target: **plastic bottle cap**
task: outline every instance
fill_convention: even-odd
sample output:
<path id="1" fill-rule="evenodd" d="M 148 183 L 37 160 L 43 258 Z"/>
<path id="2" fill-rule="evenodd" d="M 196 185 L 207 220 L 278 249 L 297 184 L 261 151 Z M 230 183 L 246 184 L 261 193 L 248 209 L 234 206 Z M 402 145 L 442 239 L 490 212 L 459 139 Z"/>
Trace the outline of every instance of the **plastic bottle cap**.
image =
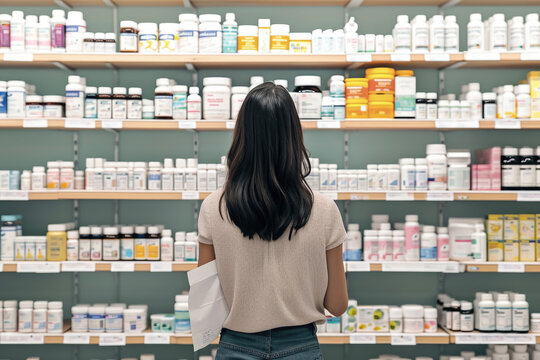
<path id="1" fill-rule="evenodd" d="M 348 224 L 348 230 L 351 231 L 359 231 L 359 224 Z"/>
<path id="2" fill-rule="evenodd" d="M 533 154 L 533 149 L 530 147 L 523 147 L 519 149 L 519 155 L 522 156 L 532 156 Z"/>
<path id="3" fill-rule="evenodd" d="M 295 86 L 313 86 L 320 87 L 321 85 L 321 80 L 320 76 L 296 76 L 295 79 Z"/>
<path id="4" fill-rule="evenodd" d="M 231 87 L 232 82 L 230 78 L 224 77 L 207 77 L 203 79 L 203 86 L 213 86 L 211 85 L 218 86 L 224 86 Z"/>
<path id="5" fill-rule="evenodd" d="M 113 90 L 113 94 L 118 95 L 126 95 L 127 93 L 127 89 L 124 87 L 114 87 Z"/>
<path id="6" fill-rule="evenodd" d="M 217 14 L 204 14 L 199 16 L 199 20 L 201 23 L 208 22 L 215 22 L 220 23 L 221 21 L 221 16 Z"/>
<path id="7" fill-rule="evenodd" d="M 435 227 L 433 226 L 427 225 L 423 227 L 423 233 L 434 233 L 435 231 Z"/>
<path id="8" fill-rule="evenodd" d="M 429 155 L 442 154 L 446 154 L 446 145 L 444 144 L 428 144 L 426 148 L 426 153 Z"/>

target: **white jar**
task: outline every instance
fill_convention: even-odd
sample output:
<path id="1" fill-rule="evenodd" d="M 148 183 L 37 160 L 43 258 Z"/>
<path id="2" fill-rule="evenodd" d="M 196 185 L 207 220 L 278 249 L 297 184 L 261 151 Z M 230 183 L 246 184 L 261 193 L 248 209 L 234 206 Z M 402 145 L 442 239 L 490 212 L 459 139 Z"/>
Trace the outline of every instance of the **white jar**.
<path id="1" fill-rule="evenodd" d="M 403 330 L 403 318 L 402 309 L 399 307 L 390 307 L 389 312 L 389 329 L 391 333 L 401 333 Z"/>
<path id="2" fill-rule="evenodd" d="M 193 86 L 189 88 L 189 94 L 187 98 L 187 120 L 201 120 L 202 116 L 201 105 L 201 98 L 199 94 L 199 88 Z"/>
<path id="3" fill-rule="evenodd" d="M 512 331 L 517 332 L 529 332 L 529 305 L 524 294 L 515 294 L 513 299 L 512 306 Z"/>
<path id="4" fill-rule="evenodd" d="M 448 100 L 440 100 L 438 103 L 438 119 L 442 120 L 446 120 L 450 119 L 450 104 Z"/>
<path id="5" fill-rule="evenodd" d="M 508 32 L 508 51 L 523 51 L 525 47 L 524 20 L 522 16 L 515 16 L 509 21 Z"/>
<path id="6" fill-rule="evenodd" d="M 124 327 L 123 324 L 123 314 L 124 308 L 117 306 L 111 306 L 106 308 L 105 331 L 109 333 L 117 333 L 122 332 Z"/>
<path id="7" fill-rule="evenodd" d="M 172 116 L 174 120 L 187 120 L 187 92 L 188 88 L 184 85 L 176 85 L 172 87 L 173 93 Z"/>
<path id="8" fill-rule="evenodd" d="M 420 305 L 402 305 L 403 317 L 403 333 L 419 333 L 423 332 L 424 326 L 424 318 L 423 320 L 424 312 L 424 308 Z"/>
<path id="9" fill-rule="evenodd" d="M 176 53 L 178 50 L 178 43 L 177 39 L 178 27 L 179 25 L 176 23 L 160 23 L 159 26 L 159 53 Z"/>
<path id="10" fill-rule="evenodd" d="M 127 119 L 142 119 L 142 89 L 138 87 L 131 87 L 128 89 L 127 112 Z"/>
<path id="11" fill-rule="evenodd" d="M 148 179 L 148 190 L 161 190 L 161 163 L 159 162 L 149 162 Z"/>
<path id="12" fill-rule="evenodd" d="M 88 308 L 88 331 L 92 333 L 101 333 L 105 331 L 105 307 L 101 306 L 92 306 Z"/>
<path id="13" fill-rule="evenodd" d="M 485 29 L 484 25 L 482 21 L 482 17 L 480 13 L 474 13 L 470 15 L 470 20 L 467 26 L 467 35 L 468 51 L 485 51 L 485 38 L 484 33 Z"/>
<path id="14" fill-rule="evenodd" d="M 204 89 L 203 87 L 203 118 L 206 120 L 229 120 L 231 115 L 230 106 L 231 88 L 231 79 L 223 77 L 208 77 L 203 80 Z"/>
<path id="15" fill-rule="evenodd" d="M 434 15 L 430 22 L 430 45 L 429 47 L 431 52 L 445 52 L 445 27 L 444 20 L 442 15 Z"/>
<path id="16" fill-rule="evenodd" d="M 330 85 L 329 83 L 330 92 L 330 96 L 334 98 L 341 98 L 345 97 L 345 91 L 344 76 L 340 75 L 332 75 L 330 79 Z"/>
<path id="17" fill-rule="evenodd" d="M 411 32 L 412 52 L 418 52 L 423 53 L 428 52 L 429 47 L 430 43 L 429 28 L 426 17 L 425 15 L 418 15 L 412 20 Z M 443 44 L 442 49 L 437 51 L 444 51 L 444 24 L 443 26 L 442 32 L 443 40 Z M 432 24 L 433 27 L 436 22 L 434 17 Z"/>
<path id="18" fill-rule="evenodd" d="M 469 169 L 471 154 L 467 151 L 452 151 L 448 153 L 448 190 L 470 190 L 470 167 Z"/>
<path id="19" fill-rule="evenodd" d="M 258 33 L 259 29 L 258 26 L 252 25 L 239 25 L 238 28 L 238 54 L 258 54 Z"/>
<path id="20" fill-rule="evenodd" d="M 505 20 L 505 14 L 498 13 L 493 15 L 493 19 L 490 23 L 489 28 L 490 50 L 503 52 L 507 50 L 508 39 L 507 32 L 507 24 Z"/>
<path id="21" fill-rule="evenodd" d="M 433 333 L 437 332 L 437 310 L 434 308 L 430 307 L 426 307 L 425 309 L 424 307 L 424 332 L 429 333 Z"/>
<path id="22" fill-rule="evenodd" d="M 232 120 L 236 120 L 241 107 L 249 91 L 249 87 L 239 86 L 233 86 L 231 89 L 232 94 L 231 99 L 231 110 L 232 114 L 231 118 Z"/>
<path id="23" fill-rule="evenodd" d="M 516 97 L 516 117 L 520 119 L 526 119 L 531 117 L 531 106 L 530 85 L 528 84 L 519 84 L 518 87 L 518 93 Z"/>
<path id="24" fill-rule="evenodd" d="M 199 53 L 204 54 L 218 54 L 222 52 L 222 35 L 221 20 L 221 16 L 216 14 L 204 14 L 199 16 Z"/>
<path id="25" fill-rule="evenodd" d="M 138 27 L 136 21 L 125 20 L 120 22 L 120 26 L 121 30 L 119 36 L 119 52 L 138 52 L 138 40 L 137 31 Z M 127 31 L 121 31 L 124 29 L 134 29 Z"/>
<path id="26" fill-rule="evenodd" d="M 25 116 L 26 104 L 26 98 L 25 81 L 11 80 L 7 82 L 7 117 L 18 117 L 22 118 Z"/>
<path id="27" fill-rule="evenodd" d="M 198 33 L 199 28 L 197 14 L 184 13 L 179 15 L 179 21 L 178 34 L 179 38 L 178 45 L 178 52 L 183 54 L 188 53 L 194 54 L 198 52 L 199 44 L 199 37 Z"/>
<path id="28" fill-rule="evenodd" d="M 77 230 L 71 230 L 67 232 L 66 255 L 67 261 L 78 261 L 79 259 L 79 234 Z"/>
<path id="29" fill-rule="evenodd" d="M 39 15 L 39 21 L 37 30 L 38 34 L 38 50 L 42 52 L 50 52 L 51 48 L 51 30 L 50 17 L 46 15 Z"/>
<path id="30" fill-rule="evenodd" d="M 118 119 L 122 120 L 127 118 L 127 89 L 124 87 L 113 87 L 112 112 L 112 119 Z"/>
<path id="31" fill-rule="evenodd" d="M 531 324 L 530 328 L 531 332 L 536 333 L 540 333 L 540 313 L 532 313 L 531 316 Z"/>
<path id="32" fill-rule="evenodd" d="M 394 44 L 396 52 L 411 52 L 411 26 L 409 23 L 409 19 L 408 15 L 399 15 L 397 18 L 397 22 L 393 30 Z"/>
<path id="33" fill-rule="evenodd" d="M 456 21 L 456 15 L 449 15 L 445 17 L 445 41 L 444 39 L 445 47 L 445 52 L 452 53 L 459 52 L 459 26 Z"/>
<path id="34" fill-rule="evenodd" d="M 63 303 L 60 301 L 52 301 L 48 303 L 48 319 L 47 332 L 52 333 L 63 333 Z"/>
<path id="35" fill-rule="evenodd" d="M 3 332 L 17 332 L 17 301 L 12 300 L 8 300 L 3 302 Z"/>
<path id="36" fill-rule="evenodd" d="M 48 313 L 48 301 L 34 301 L 33 328 L 33 333 L 44 333 L 47 331 Z"/>
<path id="37" fill-rule="evenodd" d="M 139 53 L 158 53 L 158 25 L 155 23 L 144 23 L 139 23 L 138 27 L 139 33 Z"/>
<path id="38" fill-rule="evenodd" d="M 72 307 L 72 311 L 71 328 L 72 332 L 88 332 L 88 306 L 81 305 L 77 305 Z"/>
<path id="39" fill-rule="evenodd" d="M 435 226 L 424 226 L 423 231 L 421 234 L 420 245 L 420 261 L 433 261 L 437 260 L 437 238 L 435 232 Z"/>
<path id="40" fill-rule="evenodd" d="M 63 105 L 65 101 L 64 96 L 48 95 L 44 95 L 43 98 L 43 117 L 48 118 L 59 118 L 63 116 Z"/>
<path id="41" fill-rule="evenodd" d="M 427 157 L 426 157 L 428 169 L 428 190 L 447 190 L 447 165 L 446 148 L 445 144 L 428 144 L 426 149 Z"/>
<path id="42" fill-rule="evenodd" d="M 43 116 L 43 97 L 38 95 L 28 95 L 26 98 L 26 117 L 29 118 L 42 118 Z"/>
<path id="43" fill-rule="evenodd" d="M 270 27 L 270 52 L 273 54 L 288 54 L 289 52 L 290 30 L 290 26 L 287 24 L 272 24 Z M 332 30 L 329 31 L 332 32 Z"/>
<path id="44" fill-rule="evenodd" d="M 22 333 L 28 333 L 32 332 L 33 328 L 33 301 L 20 301 L 19 305 L 18 318 L 18 331 Z"/>
<path id="45" fill-rule="evenodd" d="M 83 38 L 86 31 L 86 23 L 83 17 L 83 13 L 79 11 L 69 11 L 68 16 L 66 21 L 65 38 L 66 52 L 76 53 L 78 52 L 82 52 L 83 48 Z"/>
<path id="46" fill-rule="evenodd" d="M 99 98 L 97 104 L 97 114 L 99 119 L 112 119 L 112 89 L 109 87 L 99 87 L 98 90 Z"/>

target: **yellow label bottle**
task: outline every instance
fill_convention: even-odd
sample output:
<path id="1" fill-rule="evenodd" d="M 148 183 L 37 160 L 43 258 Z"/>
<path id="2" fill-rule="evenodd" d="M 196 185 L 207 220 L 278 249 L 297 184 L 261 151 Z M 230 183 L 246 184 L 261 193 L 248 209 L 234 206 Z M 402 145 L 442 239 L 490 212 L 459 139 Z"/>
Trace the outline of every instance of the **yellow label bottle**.
<path id="1" fill-rule="evenodd" d="M 504 261 L 504 240 L 503 235 L 504 219 L 504 215 L 493 214 L 488 216 L 486 223 L 487 232 L 488 240 L 488 261 L 499 262 Z"/>
<path id="2" fill-rule="evenodd" d="M 504 262 L 514 262 L 519 261 L 519 219 L 518 215 L 504 215 Z"/>
<path id="3" fill-rule="evenodd" d="M 47 241 L 47 261 L 66 261 L 67 236 L 67 232 L 68 228 L 67 224 L 48 224 Z"/>
<path id="4" fill-rule="evenodd" d="M 536 221 L 536 216 L 533 214 L 523 214 L 519 216 L 520 245 L 520 261 L 524 262 L 528 262 L 535 261 L 536 255 L 536 235 L 535 231 Z"/>

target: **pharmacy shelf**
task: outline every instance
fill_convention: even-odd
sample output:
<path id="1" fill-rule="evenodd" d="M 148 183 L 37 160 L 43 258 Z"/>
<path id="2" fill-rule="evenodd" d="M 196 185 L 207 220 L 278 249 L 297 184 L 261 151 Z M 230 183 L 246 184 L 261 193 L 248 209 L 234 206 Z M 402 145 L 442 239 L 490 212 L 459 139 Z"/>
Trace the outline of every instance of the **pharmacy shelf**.
<path id="1" fill-rule="evenodd" d="M 435 130 L 439 131 L 472 130 L 515 129 L 540 129 L 540 119 L 520 120 L 516 119 L 484 120 L 477 121 L 467 120 L 426 120 L 404 119 L 348 119 L 341 121 L 302 120 L 302 127 L 306 130 L 343 130 L 354 131 L 377 130 Z M 235 121 L 213 121 L 209 120 L 193 121 L 161 120 L 129 120 L 107 119 L 106 120 L 53 118 L 49 119 L 31 119 L 13 118 L 13 119 L 0 119 L 0 129 L 40 129 L 63 130 L 87 130 L 104 129 L 127 130 L 157 131 L 184 130 L 211 131 L 231 131 L 235 125 Z"/>
<path id="2" fill-rule="evenodd" d="M 540 52 L 534 53 L 479 53 L 469 54 L 463 53 L 441 54 L 401 54 L 379 53 L 337 54 L 256 54 L 252 55 L 240 54 L 218 54 L 214 55 L 196 54 L 189 55 L 181 54 L 150 54 L 128 53 L 99 54 L 65 53 L 8 53 L 0 54 L 0 66 L 13 67 L 58 67 L 74 69 L 85 68 L 193 68 L 207 69 L 212 68 L 216 69 L 237 68 L 241 69 L 252 68 L 318 68 L 353 69 L 371 66 L 388 66 L 414 68 L 434 68 L 438 69 L 463 67 L 468 68 L 536 68 L 540 66 Z"/>
<path id="3" fill-rule="evenodd" d="M 366 192 L 321 192 L 333 200 L 374 201 L 517 201 L 540 202 L 540 191 L 461 191 L 457 192 L 447 191 L 410 192 L 404 191 L 370 191 Z M 0 191 L 0 201 L 55 200 L 204 200 L 211 192 L 185 191 L 91 191 L 87 190 L 45 191 Z"/>
<path id="4" fill-rule="evenodd" d="M 441 6 L 445 5 L 476 6 L 495 6 L 522 5 L 529 6 L 540 5 L 539 0 L 520 0 L 514 1 L 510 4 L 504 0 L 459 0 L 455 1 L 447 0 L 409 0 L 404 3 L 402 0 L 365 0 L 361 1 L 349 0 L 224 0 L 190 0 L 191 5 L 195 7 L 224 6 L 345 6 L 349 4 L 352 6 Z M 82 6 L 102 6 L 106 5 L 127 6 L 184 6 L 185 2 L 182 0 L 156 0 L 151 2 L 143 0 L 63 0 L 62 2 L 71 7 Z M 58 2 L 51 0 L 4 0 L 2 5 L 11 6 L 58 6 Z"/>
<path id="5" fill-rule="evenodd" d="M 536 273 L 540 272 L 540 262 L 463 262 L 467 272 L 488 272 L 511 273 Z"/>
<path id="6" fill-rule="evenodd" d="M 346 272 L 425 272 L 456 273 L 462 272 L 466 269 L 464 265 L 454 261 L 413 261 L 409 262 L 401 261 L 377 262 L 357 261 L 349 261 L 345 263 Z"/>
<path id="7" fill-rule="evenodd" d="M 450 343 L 455 344 L 532 344 L 540 344 L 540 334 L 536 333 L 482 333 L 477 331 L 469 332 L 454 332 L 446 329 L 450 336 Z"/>
<path id="8" fill-rule="evenodd" d="M 6 272 L 29 273 L 48 273 L 71 272 L 185 272 L 197 268 L 197 262 L 181 262 L 159 261 L 114 261 L 110 262 L 106 261 L 67 261 L 59 262 L 37 261 L 30 261 L 8 262 L 0 262 L 0 272 Z"/>

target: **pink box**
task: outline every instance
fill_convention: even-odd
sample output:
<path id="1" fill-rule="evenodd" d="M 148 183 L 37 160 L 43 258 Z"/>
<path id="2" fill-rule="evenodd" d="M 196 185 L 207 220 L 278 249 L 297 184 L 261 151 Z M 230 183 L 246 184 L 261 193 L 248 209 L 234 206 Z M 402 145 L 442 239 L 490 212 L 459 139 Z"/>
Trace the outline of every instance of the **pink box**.
<path id="1" fill-rule="evenodd" d="M 501 191 L 501 147 L 494 147 L 492 148 L 477 150 L 475 153 L 477 163 L 483 165 L 489 165 L 490 167 L 489 177 L 491 181 L 490 182 L 490 189 L 484 189 L 486 190 Z M 486 169 L 477 169 L 480 171 L 486 171 Z"/>
<path id="2" fill-rule="evenodd" d="M 491 171 L 491 166 L 487 164 L 478 164 L 477 167 L 477 190 L 483 191 L 487 191 L 492 190 Z"/>
<path id="3" fill-rule="evenodd" d="M 471 185 L 471 190 L 475 191 L 478 190 L 477 173 L 477 166 L 479 165 L 474 164 L 472 165 L 471 166 L 471 181 L 472 187 Z"/>

